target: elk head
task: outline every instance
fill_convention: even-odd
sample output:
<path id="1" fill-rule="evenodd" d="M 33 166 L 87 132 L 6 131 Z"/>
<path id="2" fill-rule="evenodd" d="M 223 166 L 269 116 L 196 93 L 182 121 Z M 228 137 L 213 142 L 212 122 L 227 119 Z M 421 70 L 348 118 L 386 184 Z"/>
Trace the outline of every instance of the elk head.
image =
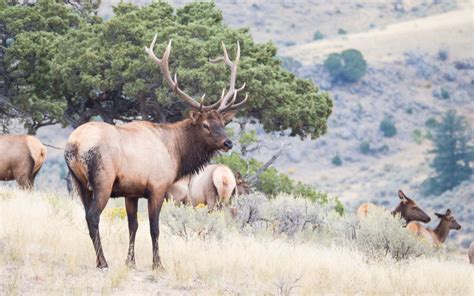
<path id="1" fill-rule="evenodd" d="M 236 113 L 238 108 L 244 105 L 248 98 L 248 94 L 241 102 L 236 103 L 238 93 L 245 88 L 245 83 L 239 88 L 235 88 L 235 83 L 237 75 L 237 70 L 240 59 L 240 47 L 237 41 L 237 51 L 235 60 L 231 62 L 224 43 L 222 43 L 222 48 L 225 55 L 209 61 L 213 63 L 224 62 L 231 70 L 229 90 L 223 89 L 221 97 L 215 103 L 208 105 L 204 105 L 205 93 L 201 98 L 199 102 L 183 91 L 178 84 L 177 75 L 171 76 L 169 68 L 169 57 L 171 49 L 171 39 L 164 53 L 162 59 L 157 58 L 153 50 L 158 35 L 155 35 L 149 47 L 145 47 L 145 50 L 153 61 L 160 66 L 164 79 L 176 95 L 182 99 L 182 101 L 192 109 L 189 113 L 189 118 L 193 127 L 193 133 L 199 137 L 210 149 L 227 151 L 231 149 L 233 145 L 232 141 L 228 137 L 225 130 L 225 125 L 231 122 Z"/>
<path id="2" fill-rule="evenodd" d="M 436 216 L 440 219 L 441 219 L 441 222 L 448 223 L 449 229 L 460 230 L 461 228 L 461 226 L 451 214 L 451 210 L 449 209 L 448 208 L 445 214 L 435 213 Z"/>
<path id="3" fill-rule="evenodd" d="M 398 194 L 400 201 L 399 205 L 392 211 L 392 215 L 400 214 L 406 221 L 406 223 L 413 221 L 420 221 L 426 223 L 430 222 L 431 218 L 416 204 L 416 202 L 409 198 L 404 194 L 402 190 L 398 190 Z"/>
<path id="4" fill-rule="evenodd" d="M 248 195 L 250 192 L 250 187 L 248 183 L 245 180 L 240 173 L 241 172 L 237 172 L 235 175 L 236 181 L 236 194 L 239 195 Z"/>

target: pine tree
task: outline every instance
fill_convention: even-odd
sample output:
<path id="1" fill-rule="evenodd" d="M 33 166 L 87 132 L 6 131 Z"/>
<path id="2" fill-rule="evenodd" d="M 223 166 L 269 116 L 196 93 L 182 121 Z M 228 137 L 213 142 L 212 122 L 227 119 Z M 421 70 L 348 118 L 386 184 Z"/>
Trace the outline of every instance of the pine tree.
<path id="1" fill-rule="evenodd" d="M 472 145 L 472 135 L 470 127 L 464 117 L 458 116 L 454 110 L 449 110 L 444 117 L 442 121 L 434 126 L 433 140 L 434 148 L 430 153 L 433 153 L 435 156 L 432 162 L 431 166 L 435 171 L 435 176 L 428 178 L 424 183 L 425 189 L 427 193 L 436 194 L 440 194 L 457 186 L 462 182 L 469 179 L 473 173 L 472 163 L 474 160 L 474 148 Z"/>

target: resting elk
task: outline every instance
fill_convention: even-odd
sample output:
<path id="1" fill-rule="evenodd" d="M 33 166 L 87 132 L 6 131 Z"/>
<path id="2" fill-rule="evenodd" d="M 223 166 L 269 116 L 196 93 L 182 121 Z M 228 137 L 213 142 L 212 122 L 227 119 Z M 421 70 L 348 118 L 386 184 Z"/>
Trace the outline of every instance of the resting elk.
<path id="1" fill-rule="evenodd" d="M 47 152 L 43 144 L 35 137 L 27 135 L 0 135 L 0 180 L 6 181 L 15 180 L 21 189 L 30 189 L 33 187 L 35 178 L 42 166 L 45 160 Z"/>
<path id="2" fill-rule="evenodd" d="M 451 210 L 448 208 L 445 214 L 434 213 L 440 220 L 439 224 L 434 230 L 427 228 L 416 222 L 410 222 L 406 228 L 411 232 L 417 236 L 421 236 L 427 240 L 435 246 L 439 246 L 444 243 L 448 235 L 450 230 L 460 230 L 461 226 L 451 214 Z"/>
<path id="3" fill-rule="evenodd" d="M 172 78 L 168 65 L 171 48 L 170 40 L 161 60 L 156 57 L 153 50 L 157 38 L 156 34 L 149 48 L 145 47 L 146 52 L 152 61 L 159 65 L 165 81 L 177 96 L 192 109 L 188 118 L 175 123 L 159 124 L 143 121 L 139 121 L 117 126 L 101 122 L 91 122 L 78 127 L 69 137 L 65 151 L 65 159 L 85 209 L 87 223 L 96 254 L 96 263 L 98 268 L 108 267 L 101 244 L 99 229 L 100 216 L 110 197 L 125 197 L 125 201 L 129 230 L 129 247 L 126 264 L 131 267 L 135 266 L 134 246 L 136 232 L 138 227 L 137 216 L 137 206 L 138 198 L 147 198 L 153 259 L 152 268 L 155 269 L 161 266 L 158 248 L 159 226 L 160 211 L 167 191 L 174 182 L 182 177 L 196 172 L 209 162 L 218 150 L 228 151 L 234 145 L 225 132 L 225 125 L 233 119 L 237 109 L 247 102 L 248 96 L 236 104 L 237 95 L 245 86 L 234 88 L 240 56 L 240 48 L 238 42 L 235 61 L 231 61 L 223 44 L 223 56 L 211 61 L 215 63 L 223 62 L 230 67 L 231 73 L 229 90 L 223 91 L 219 100 L 208 106 L 203 104 L 204 95 L 199 103 L 179 87 L 176 75 Z"/>
<path id="4" fill-rule="evenodd" d="M 412 221 L 420 221 L 426 223 L 430 222 L 430 217 L 417 205 L 415 201 L 407 197 L 402 190 L 398 190 L 398 195 L 400 202 L 396 208 L 391 212 L 394 216 L 398 214 L 405 220 L 407 224 Z M 357 217 L 360 219 L 366 218 L 365 217 L 378 206 L 371 203 L 363 203 L 357 210 Z"/>
<path id="5" fill-rule="evenodd" d="M 225 165 L 219 164 L 213 164 L 207 166 L 197 174 L 191 177 L 189 184 L 189 201 L 194 207 L 200 204 L 206 204 L 210 210 L 214 209 L 215 207 L 220 208 L 224 205 L 229 205 L 231 196 L 236 191 L 236 179 L 231 169 Z"/>
<path id="6" fill-rule="evenodd" d="M 179 180 L 172 185 L 167 194 L 171 198 L 178 204 L 189 204 L 195 207 L 200 204 L 207 205 L 210 211 L 216 207 L 220 208 L 224 205 L 229 206 L 231 197 L 249 193 L 249 186 L 242 178 L 240 173 L 234 174 L 229 167 L 221 164 L 212 164 L 207 166 L 194 176 L 187 176 Z"/>

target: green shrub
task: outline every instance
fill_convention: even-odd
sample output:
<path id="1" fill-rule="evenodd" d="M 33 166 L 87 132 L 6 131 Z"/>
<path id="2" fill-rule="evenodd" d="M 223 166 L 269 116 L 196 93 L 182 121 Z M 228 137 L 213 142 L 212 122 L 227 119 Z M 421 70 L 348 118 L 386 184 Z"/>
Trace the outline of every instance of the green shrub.
<path id="1" fill-rule="evenodd" d="M 340 35 L 346 35 L 347 33 L 347 31 L 345 29 L 339 28 L 337 33 Z"/>
<path id="2" fill-rule="evenodd" d="M 383 209 L 375 209 L 364 219 L 360 220 L 360 227 L 355 229 L 355 241 L 358 249 L 372 259 L 382 259 L 389 256 L 398 261 L 417 257 L 424 254 L 426 255 L 432 253 L 431 244 L 421 240 L 410 233 L 403 226 L 405 222 L 400 219 L 394 217 L 387 211 Z"/>
<path id="3" fill-rule="evenodd" d="M 358 81 L 366 72 L 367 68 L 367 64 L 362 55 L 360 51 L 353 49 L 349 49 L 339 53 L 331 53 L 325 61 L 324 66 L 329 72 L 334 82 L 350 83 Z"/>
<path id="4" fill-rule="evenodd" d="M 448 99 L 450 98 L 450 94 L 449 93 L 446 89 L 442 88 L 441 89 L 441 96 L 442 98 L 447 100 Z"/>
<path id="5" fill-rule="evenodd" d="M 397 130 L 393 122 L 390 118 L 386 118 L 382 120 L 379 126 L 379 130 L 383 132 L 384 137 L 392 137 L 396 135 L 397 131 Z"/>
<path id="6" fill-rule="evenodd" d="M 312 186 L 293 180 L 285 174 L 280 172 L 271 166 L 259 176 L 258 181 L 255 186 L 255 189 L 271 197 L 273 197 L 280 193 L 299 195 L 308 199 L 322 203 L 327 203 L 329 200 L 328 194 L 315 190 Z M 236 152 L 233 152 L 227 155 L 221 155 L 216 158 L 215 161 L 229 166 L 234 172 L 240 172 L 243 174 L 250 176 L 254 175 L 264 164 L 252 158 L 248 161 L 244 159 Z"/>
<path id="7" fill-rule="evenodd" d="M 339 155 L 338 153 L 337 155 L 333 157 L 331 161 L 333 165 L 337 166 L 341 166 L 342 164 L 342 160 Z"/>
<path id="8" fill-rule="evenodd" d="M 364 141 L 360 143 L 359 149 L 362 154 L 366 155 L 370 153 L 371 151 L 370 143 L 368 141 Z"/>
<path id="9" fill-rule="evenodd" d="M 314 41 L 324 39 L 324 36 L 319 30 L 315 32 L 313 36 L 313 39 Z"/>
<path id="10" fill-rule="evenodd" d="M 423 142 L 424 138 L 422 131 L 418 129 L 413 130 L 411 137 L 415 143 L 420 144 Z"/>

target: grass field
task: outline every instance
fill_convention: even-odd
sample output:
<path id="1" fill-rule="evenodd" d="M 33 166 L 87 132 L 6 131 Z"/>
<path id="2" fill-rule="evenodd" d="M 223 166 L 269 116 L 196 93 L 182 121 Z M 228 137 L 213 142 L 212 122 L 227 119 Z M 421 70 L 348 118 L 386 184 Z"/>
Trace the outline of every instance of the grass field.
<path id="1" fill-rule="evenodd" d="M 58 193 L 38 192 L 27 193 L 0 186 L 0 295 L 74 295 L 107 294 L 124 295 L 190 294 L 223 295 L 235 294 L 252 295 L 272 294 L 285 295 L 349 294 L 446 295 L 474 295 L 474 268 L 464 260 L 445 257 L 416 259 L 397 262 L 390 259 L 371 260 L 356 250 L 347 247 L 289 240 L 266 235 L 244 234 L 234 229 L 225 229 L 221 237 L 204 239 L 197 237 L 186 239 L 172 233 L 169 228 L 161 226 L 160 249 L 164 271 L 156 272 L 151 271 L 151 245 L 147 218 L 145 214 L 139 216 L 140 223 L 136 245 L 137 270 L 129 270 L 124 265 L 128 243 L 127 223 L 120 211 L 105 210 L 100 225 L 104 249 L 110 268 L 106 270 L 96 270 L 92 244 L 88 236 L 82 205 L 78 202 Z M 115 205 L 123 204 L 123 200 L 118 200 Z"/>

